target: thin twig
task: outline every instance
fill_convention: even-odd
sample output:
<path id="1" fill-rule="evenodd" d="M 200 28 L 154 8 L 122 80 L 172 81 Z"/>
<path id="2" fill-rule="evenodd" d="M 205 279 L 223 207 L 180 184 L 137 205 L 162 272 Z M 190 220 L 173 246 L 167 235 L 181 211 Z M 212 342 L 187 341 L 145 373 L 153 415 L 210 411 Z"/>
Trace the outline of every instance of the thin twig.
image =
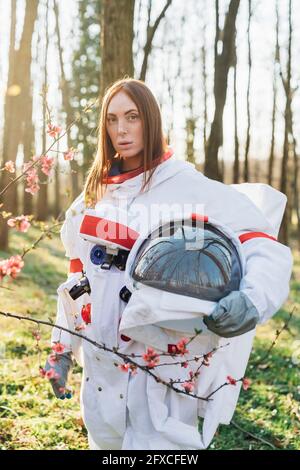
<path id="1" fill-rule="evenodd" d="M 251 365 L 256 366 L 264 362 L 268 357 L 272 349 L 273 349 L 277 342 L 279 337 L 282 333 L 284 330 L 288 330 L 288 326 L 294 314 L 296 307 L 294 306 L 292 310 L 289 314 L 289 316 L 288 318 L 284 323 L 280 330 L 277 330 L 276 333 L 275 337 L 272 343 L 269 348 L 266 352 L 264 356 L 257 361 L 253 364 Z"/>
<path id="2" fill-rule="evenodd" d="M 57 233 L 52 231 L 52 229 L 62 225 L 63 222 L 58 222 L 51 226 L 46 230 L 42 231 L 41 235 L 37 238 L 33 244 L 27 249 L 24 249 L 23 247 L 23 252 L 21 256 L 21 258 L 25 258 L 24 257 L 27 253 L 33 249 L 35 249 L 38 244 L 50 233 Z"/>
<path id="3" fill-rule="evenodd" d="M 238 429 L 240 431 L 256 440 L 261 442 L 270 447 L 274 450 L 276 450 L 276 447 L 272 444 L 266 440 L 244 429 L 235 422 L 233 421 L 231 421 L 231 425 L 232 425 Z"/>
<path id="4" fill-rule="evenodd" d="M 33 318 L 10 313 L 0 311 L 0 315 L 11 318 L 33 322 L 39 325 L 43 325 L 52 327 L 68 333 L 74 336 L 76 336 L 90 343 L 96 347 L 103 350 L 114 354 L 120 358 L 127 363 L 129 362 L 131 364 L 136 368 L 140 369 L 152 376 L 157 382 L 162 384 L 173 390 L 177 393 L 182 394 L 205 401 L 211 401 L 211 397 L 217 390 L 213 392 L 207 397 L 201 397 L 195 394 L 193 394 L 184 390 L 181 390 L 173 386 L 172 383 L 167 382 L 162 379 L 154 374 L 147 365 L 143 366 L 136 362 L 127 355 L 119 352 L 117 348 L 110 349 L 104 344 L 100 344 L 81 334 L 56 324 Z M 222 385 L 225 386 L 226 384 Z"/>
<path id="5" fill-rule="evenodd" d="M 11 185 L 15 183 L 19 180 L 30 170 L 40 162 L 41 157 L 28 166 L 28 168 L 24 171 L 17 177 L 11 180 L 3 189 L 0 193 L 0 197 L 8 190 Z M 81 114 L 80 116 L 76 118 L 66 127 L 65 131 L 61 134 L 60 133 L 58 138 L 54 138 L 54 140 L 50 146 L 48 148 L 43 154 L 43 155 L 47 155 L 48 152 L 52 150 L 52 147 L 54 147 L 56 143 L 60 140 L 66 135 L 73 125 L 81 119 Z M 86 106 L 83 112 L 86 112 L 96 104 L 98 100 L 96 100 L 90 104 Z"/>

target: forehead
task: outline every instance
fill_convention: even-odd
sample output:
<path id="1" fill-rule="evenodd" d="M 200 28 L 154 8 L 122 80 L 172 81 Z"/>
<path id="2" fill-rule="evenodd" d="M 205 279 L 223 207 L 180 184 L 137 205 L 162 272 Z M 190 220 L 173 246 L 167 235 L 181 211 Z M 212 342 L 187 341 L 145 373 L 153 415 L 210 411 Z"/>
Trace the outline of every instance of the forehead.
<path id="1" fill-rule="evenodd" d="M 107 113 L 120 114 L 121 114 L 129 110 L 133 109 L 137 110 L 137 107 L 134 102 L 125 92 L 121 91 L 112 97 L 112 98 L 108 106 Z"/>

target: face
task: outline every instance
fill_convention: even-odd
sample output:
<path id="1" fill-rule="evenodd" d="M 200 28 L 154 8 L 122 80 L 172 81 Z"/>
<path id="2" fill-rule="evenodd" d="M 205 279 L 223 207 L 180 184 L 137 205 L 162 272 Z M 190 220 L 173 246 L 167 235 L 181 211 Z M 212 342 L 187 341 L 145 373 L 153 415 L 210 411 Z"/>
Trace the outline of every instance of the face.
<path id="1" fill-rule="evenodd" d="M 125 92 L 121 91 L 111 98 L 107 111 L 106 128 L 114 148 L 123 159 L 123 164 L 124 168 L 129 170 L 135 168 L 141 164 L 143 146 L 143 133 L 141 117 L 135 104 Z"/>

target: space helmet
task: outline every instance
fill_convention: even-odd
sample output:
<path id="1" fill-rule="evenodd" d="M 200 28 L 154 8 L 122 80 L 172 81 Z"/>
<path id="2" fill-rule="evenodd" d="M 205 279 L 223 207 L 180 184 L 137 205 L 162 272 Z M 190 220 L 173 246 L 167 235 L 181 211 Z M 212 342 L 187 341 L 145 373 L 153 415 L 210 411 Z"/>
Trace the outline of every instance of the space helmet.
<path id="1" fill-rule="evenodd" d="M 175 309 L 181 305 L 191 305 L 192 311 L 196 309 L 203 314 L 210 314 L 218 301 L 239 288 L 243 273 L 243 258 L 240 248 L 240 242 L 236 234 L 216 220 L 197 214 L 192 214 L 187 217 L 163 221 L 151 229 L 147 235 L 143 234 L 136 240 L 127 259 L 125 279 L 127 288 L 132 292 L 137 289 L 148 289 L 153 294 L 164 294 L 164 298 L 169 298 Z"/>

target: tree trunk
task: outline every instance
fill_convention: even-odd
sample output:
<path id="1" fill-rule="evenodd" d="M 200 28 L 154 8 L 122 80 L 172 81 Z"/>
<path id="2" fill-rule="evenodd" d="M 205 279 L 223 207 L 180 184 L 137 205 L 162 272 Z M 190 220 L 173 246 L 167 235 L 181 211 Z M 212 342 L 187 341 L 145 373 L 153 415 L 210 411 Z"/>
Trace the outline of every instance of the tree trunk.
<path id="1" fill-rule="evenodd" d="M 100 100 L 103 96 L 107 87 L 117 80 L 126 76 L 133 77 L 134 72 L 132 46 L 133 40 L 133 26 L 135 0 L 103 0 L 103 5 L 101 17 L 101 61 L 100 84 Z"/>
<path id="2" fill-rule="evenodd" d="M 269 158 L 268 165 L 268 185 L 272 185 L 273 180 L 274 162 L 275 135 L 276 110 L 277 96 L 277 66 L 279 62 L 279 21 L 278 0 L 276 3 L 276 41 L 275 50 L 273 80 L 273 94 L 272 117 L 272 122 L 271 141 Z"/>
<path id="3" fill-rule="evenodd" d="M 223 143 L 223 113 L 226 100 L 228 75 L 229 69 L 232 64 L 232 60 L 234 47 L 235 24 L 238 11 L 240 0 L 231 0 L 230 3 L 228 12 L 226 16 L 223 34 L 222 45 L 222 51 L 219 55 L 216 50 L 215 65 L 214 90 L 215 104 L 215 109 L 214 116 L 208 141 L 207 150 L 205 157 L 205 174 L 209 177 L 214 179 L 221 180 L 222 178 L 218 162 L 218 157 L 219 149 Z M 217 39 L 217 43 L 221 41 Z"/>
<path id="4" fill-rule="evenodd" d="M 274 161 L 275 138 L 275 132 L 276 110 L 276 103 L 277 91 L 276 86 L 277 88 L 275 72 L 274 70 L 273 89 L 273 94 L 272 115 L 272 125 L 271 138 L 270 151 L 268 163 L 268 185 L 272 185 L 273 181 Z"/>
<path id="5" fill-rule="evenodd" d="M 24 112 L 27 117 L 25 115 L 24 130 L 24 136 L 23 140 L 24 146 L 24 163 L 29 161 L 34 154 L 35 144 L 35 130 L 32 119 L 32 111 L 33 107 L 32 96 L 31 90 L 27 96 L 27 102 L 24 106 Z M 26 184 L 24 184 L 23 191 L 23 214 L 32 214 L 33 210 L 32 195 L 25 191 Z"/>
<path id="6" fill-rule="evenodd" d="M 207 145 L 207 125 L 208 121 L 207 100 L 207 82 L 206 59 L 206 28 L 204 24 L 203 29 L 203 44 L 201 48 L 202 75 L 202 79 L 203 101 L 203 146 L 204 154 L 205 156 Z"/>
<path id="7" fill-rule="evenodd" d="M 195 164 L 194 144 L 195 138 L 196 121 L 193 114 L 193 84 L 194 80 L 192 80 L 192 84 L 191 85 L 188 89 L 189 98 L 189 117 L 187 117 L 186 122 L 186 151 L 187 161 L 191 163 Z"/>
<path id="8" fill-rule="evenodd" d="M 48 178 L 39 168 L 40 189 L 38 193 L 37 207 L 37 211 L 36 216 L 38 220 L 43 221 L 47 220 L 49 213 L 48 190 Z M 44 89 L 47 90 L 48 84 L 48 72 L 47 67 L 48 59 L 49 37 L 48 25 L 49 11 L 49 0 L 47 0 L 46 5 L 45 32 L 46 37 L 44 69 Z M 46 104 L 45 99 L 43 99 L 43 118 L 42 141 L 42 154 L 44 154 L 46 150 L 46 119 L 47 115 Z M 47 93 L 47 91 L 44 92 Z"/>
<path id="9" fill-rule="evenodd" d="M 66 114 L 66 127 L 69 127 L 73 120 L 73 110 L 71 104 L 70 98 L 71 94 L 70 89 L 70 84 L 66 79 L 64 63 L 63 58 L 63 51 L 61 43 L 60 29 L 59 24 L 59 14 L 58 5 L 56 1 L 54 1 L 54 10 L 56 22 L 56 29 L 58 49 L 60 69 L 61 73 L 61 80 L 60 85 L 62 92 L 62 99 L 63 109 Z M 77 162 L 74 160 L 70 162 L 71 174 L 72 198 L 73 201 L 80 193 L 78 177 L 79 168 Z M 72 148 L 73 144 L 70 133 L 68 130 L 67 137 L 67 144 L 68 148 Z M 59 205 L 60 197 L 56 204 Z"/>
<path id="10" fill-rule="evenodd" d="M 247 96 L 247 129 L 245 149 L 244 164 L 244 172 L 243 176 L 245 182 L 249 181 L 249 159 L 250 137 L 251 120 L 250 109 L 250 98 L 251 76 L 252 63 L 251 50 L 250 32 L 251 16 L 251 0 L 248 0 L 248 26 L 247 30 L 248 52 L 248 73 Z"/>
<path id="11" fill-rule="evenodd" d="M 283 78 L 283 82 L 286 96 L 286 101 L 284 118 L 285 120 L 284 141 L 282 162 L 281 169 L 281 178 L 280 191 L 287 195 L 288 200 L 281 227 L 279 237 L 280 241 L 285 244 L 288 244 L 289 238 L 289 223 L 291 214 L 291 210 L 289 176 L 289 156 L 291 145 L 289 137 L 292 136 L 292 110 L 291 106 L 292 102 L 291 75 L 292 53 L 292 31 L 291 8 L 291 0 L 289 0 L 289 35 L 288 46 L 287 69 L 286 79 Z"/>
<path id="12" fill-rule="evenodd" d="M 3 147 L 3 164 L 10 160 L 15 162 L 19 144 L 22 140 L 23 135 L 23 131 L 28 129 L 24 125 L 24 118 L 29 117 L 30 109 L 24 113 L 24 103 L 28 104 L 30 98 L 26 97 L 29 92 L 31 57 L 31 45 L 35 22 L 37 14 L 38 0 L 26 0 L 24 23 L 19 49 L 15 51 L 16 7 L 16 1 L 12 0 L 12 5 L 9 61 L 9 73 L 8 78 L 7 91 L 5 99 Z M 10 212 L 16 215 L 17 201 L 17 186 L 12 185 L 4 194 L 0 201 L 3 205 L 3 210 Z M 8 250 L 8 230 L 7 221 L 0 216 L 0 249 L 4 250 Z M 0 187 L 3 188 L 9 183 L 11 176 L 6 170 L 1 175 Z"/>
<path id="13" fill-rule="evenodd" d="M 293 146 L 294 168 L 294 173 L 293 178 L 294 176 L 293 187 L 293 207 L 295 211 L 296 215 L 297 223 L 297 232 L 298 250 L 300 250 L 300 217 L 299 196 L 299 158 L 297 154 L 297 144 L 294 133 L 293 131 Z"/>
<path id="14" fill-rule="evenodd" d="M 237 64 L 236 37 L 235 39 L 234 62 L 234 156 L 233 179 L 233 183 L 239 183 L 240 162 L 239 161 L 239 148 L 238 129 L 237 106 Z"/>

